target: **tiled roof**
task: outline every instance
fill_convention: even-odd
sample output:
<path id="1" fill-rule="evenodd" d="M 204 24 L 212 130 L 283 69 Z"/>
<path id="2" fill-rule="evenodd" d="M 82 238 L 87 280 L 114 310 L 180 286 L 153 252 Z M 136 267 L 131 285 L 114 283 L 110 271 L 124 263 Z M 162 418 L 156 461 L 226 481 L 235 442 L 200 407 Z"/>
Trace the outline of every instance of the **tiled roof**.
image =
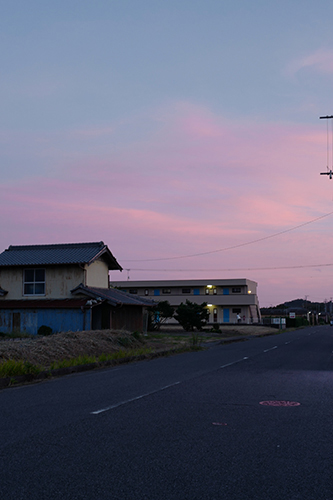
<path id="1" fill-rule="evenodd" d="M 110 270 L 121 270 L 121 267 L 106 245 L 102 242 L 62 244 L 39 245 L 17 246 L 11 246 L 0 254 L 0 267 L 5 266 L 28 266 L 51 265 L 78 264 L 88 264 L 101 257 L 107 262 Z"/>
<path id="2" fill-rule="evenodd" d="M 78 294 L 82 293 L 87 296 L 92 298 L 105 300 L 114 306 L 121 305 L 130 305 L 151 306 L 155 305 L 155 301 L 141 297 L 135 297 L 130 294 L 114 288 L 106 288 L 88 287 L 81 284 L 70 292 L 74 294 Z"/>

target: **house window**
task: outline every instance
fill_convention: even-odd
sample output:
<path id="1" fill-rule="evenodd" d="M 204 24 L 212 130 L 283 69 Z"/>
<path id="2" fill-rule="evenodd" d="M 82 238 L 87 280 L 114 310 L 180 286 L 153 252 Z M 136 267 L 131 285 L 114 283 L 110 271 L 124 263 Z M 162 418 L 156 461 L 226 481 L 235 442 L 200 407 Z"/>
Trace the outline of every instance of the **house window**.
<path id="1" fill-rule="evenodd" d="M 129 289 L 129 293 L 132 294 L 137 294 L 137 289 L 131 288 L 133 289 Z"/>
<path id="2" fill-rule="evenodd" d="M 45 269 L 24 269 L 23 292 L 24 295 L 45 295 Z"/>
<path id="3" fill-rule="evenodd" d="M 213 290 L 213 294 L 217 294 L 217 288 L 214 288 Z"/>
<path id="4" fill-rule="evenodd" d="M 183 294 L 190 294 L 191 293 L 191 289 L 189 288 L 183 288 L 182 291 Z"/>
<path id="5" fill-rule="evenodd" d="M 171 293 L 171 289 L 167 288 L 163 288 L 165 289 L 162 289 L 162 294 L 170 294 Z"/>
<path id="6" fill-rule="evenodd" d="M 232 311 L 232 313 L 236 314 L 240 314 L 241 312 L 241 308 L 233 308 Z"/>
<path id="7" fill-rule="evenodd" d="M 232 293 L 241 293 L 241 288 L 239 287 L 236 287 L 232 288 Z"/>
<path id="8" fill-rule="evenodd" d="M 146 297 L 147 296 L 149 295 L 149 289 L 145 289 L 144 293 Z"/>

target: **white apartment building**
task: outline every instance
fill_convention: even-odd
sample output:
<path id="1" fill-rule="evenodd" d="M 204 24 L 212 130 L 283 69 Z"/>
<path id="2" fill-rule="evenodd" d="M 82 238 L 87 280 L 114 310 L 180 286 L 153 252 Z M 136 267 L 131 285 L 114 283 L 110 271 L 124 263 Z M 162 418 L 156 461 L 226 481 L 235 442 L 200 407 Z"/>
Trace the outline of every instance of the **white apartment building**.
<path id="1" fill-rule="evenodd" d="M 167 301 L 173 306 L 178 306 L 181 302 L 185 303 L 186 299 L 192 302 L 200 304 L 206 301 L 209 312 L 209 323 L 215 324 L 232 323 L 240 322 L 244 324 L 259 323 L 261 320 L 257 290 L 257 283 L 247 279 L 223 279 L 219 280 L 184 280 L 144 281 L 120 281 L 112 282 L 111 286 L 116 287 L 133 295 L 152 298 L 157 301 Z"/>

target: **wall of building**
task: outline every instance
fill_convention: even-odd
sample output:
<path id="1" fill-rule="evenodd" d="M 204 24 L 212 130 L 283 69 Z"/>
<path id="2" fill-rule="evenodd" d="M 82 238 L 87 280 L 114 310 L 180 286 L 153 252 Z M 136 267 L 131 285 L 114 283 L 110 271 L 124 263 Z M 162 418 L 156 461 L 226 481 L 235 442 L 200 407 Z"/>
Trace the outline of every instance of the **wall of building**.
<path id="1" fill-rule="evenodd" d="M 108 288 L 109 284 L 109 273 L 107 264 L 101 260 L 97 260 L 90 264 L 85 266 L 86 272 L 86 280 L 85 284 L 86 286 L 102 288 Z"/>
<path id="2" fill-rule="evenodd" d="M 112 282 L 113 286 L 117 286 L 123 290 L 138 296 L 150 297 L 157 301 L 167 301 L 173 306 L 178 306 L 181 302 L 190 301 L 199 304 L 206 302 L 210 313 L 209 322 L 221 324 L 226 323 L 236 323 L 240 321 L 247 324 L 260 321 L 260 314 L 257 293 L 257 286 L 256 282 L 245 279 L 235 279 L 231 280 L 186 280 L 164 281 Z M 175 323 L 175 320 L 169 320 L 170 323 Z"/>
<path id="3" fill-rule="evenodd" d="M 18 331 L 34 335 L 38 333 L 39 327 L 43 325 L 51 327 L 53 332 L 80 331 L 90 329 L 90 325 L 91 309 L 82 310 L 78 309 L 12 309 L 0 310 L 0 331 L 7 334 L 14 331 Z"/>
<path id="4" fill-rule="evenodd" d="M 57 266 L 40 267 L 45 269 L 45 293 L 44 297 L 48 299 L 57 299 L 70 298 L 71 296 L 70 290 L 74 288 L 84 281 L 85 275 L 85 271 L 77 265 L 73 266 Z M 29 300 L 40 299 L 41 295 L 34 295 L 24 296 L 23 291 L 23 274 L 25 268 L 14 267 L 12 268 L 2 268 L 0 271 L 0 287 L 9 292 L 5 296 L 0 298 L 0 300 L 20 300 L 25 299 Z"/>
<path id="5" fill-rule="evenodd" d="M 136 331 L 143 332 L 143 323 L 144 313 L 142 306 L 128 306 L 124 305 L 118 308 L 115 308 L 112 310 L 110 327 L 117 330 L 122 329 L 127 330 L 132 332 Z"/>

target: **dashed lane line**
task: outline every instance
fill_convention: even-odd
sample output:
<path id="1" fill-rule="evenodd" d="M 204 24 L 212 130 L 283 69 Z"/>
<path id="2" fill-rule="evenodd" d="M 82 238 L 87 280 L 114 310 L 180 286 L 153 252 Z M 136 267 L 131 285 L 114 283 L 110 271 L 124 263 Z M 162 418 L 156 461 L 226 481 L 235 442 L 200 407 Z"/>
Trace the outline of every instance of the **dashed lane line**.
<path id="1" fill-rule="evenodd" d="M 149 392 L 127 400 L 123 401 L 120 402 L 98 410 L 91 412 L 91 414 L 96 415 L 116 408 L 125 405 L 129 403 L 143 398 L 159 392 L 169 388 L 177 385 L 181 383 L 179 381 L 174 383 L 160 388 L 154 391 Z"/>
<path id="2" fill-rule="evenodd" d="M 275 349 L 279 347 L 278 346 L 274 346 L 274 347 L 267 349 L 263 351 L 265 353 Z"/>

